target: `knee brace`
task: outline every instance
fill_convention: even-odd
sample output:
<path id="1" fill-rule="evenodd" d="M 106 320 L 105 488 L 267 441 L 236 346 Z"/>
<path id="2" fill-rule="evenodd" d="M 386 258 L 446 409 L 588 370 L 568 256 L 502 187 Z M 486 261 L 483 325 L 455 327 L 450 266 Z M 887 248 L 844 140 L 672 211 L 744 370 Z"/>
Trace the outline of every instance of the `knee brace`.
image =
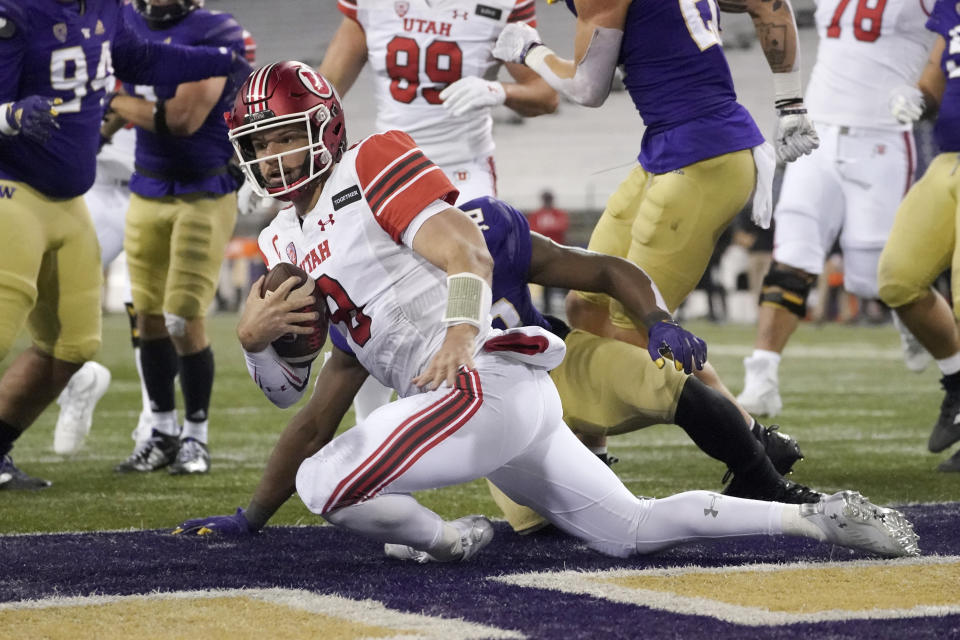
<path id="1" fill-rule="evenodd" d="M 187 319 L 181 316 L 167 312 L 163 312 L 165 326 L 169 334 L 173 337 L 182 337 L 186 335 L 186 327 Z"/>
<path id="2" fill-rule="evenodd" d="M 763 281 L 758 304 L 780 307 L 792 313 L 802 319 L 806 316 L 806 302 L 810 290 L 818 277 L 789 267 L 774 261 Z"/>

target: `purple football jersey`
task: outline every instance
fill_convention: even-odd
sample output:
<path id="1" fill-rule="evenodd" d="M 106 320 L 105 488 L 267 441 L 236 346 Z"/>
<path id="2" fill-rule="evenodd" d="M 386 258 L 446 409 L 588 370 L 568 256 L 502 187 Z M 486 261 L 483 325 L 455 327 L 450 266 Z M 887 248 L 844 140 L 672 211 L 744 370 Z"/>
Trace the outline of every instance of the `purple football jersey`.
<path id="1" fill-rule="evenodd" d="M 230 193 L 239 187 L 239 180 L 226 170 L 233 151 L 223 113 L 231 109 L 236 92 L 252 70 L 245 61 L 235 66 L 228 78 L 217 104 L 213 107 L 199 130 L 187 137 L 163 136 L 138 128 L 134 174 L 130 186 L 132 191 L 146 197 L 160 197 L 202 192 L 221 194 Z M 153 30 L 146 20 L 129 4 L 124 10 L 124 17 L 132 30 L 143 40 L 184 45 L 222 46 L 239 51 L 244 51 L 243 29 L 230 14 L 197 9 L 167 28 Z M 155 86 L 125 85 L 127 92 L 151 100 L 168 100 L 176 94 L 176 83 Z"/>
<path id="2" fill-rule="evenodd" d="M 188 49 L 141 42 L 123 23 L 120 0 L 87 0 L 83 3 L 64 3 L 48 0 L 26 3 L 13 0 L 0 0 L 0 103 L 8 103 L 32 95 L 61 99 L 57 120 L 58 126 L 43 145 L 21 136 L 0 136 L 0 178 L 24 182 L 51 198 L 76 197 L 86 192 L 94 182 L 103 97 L 114 85 L 114 75 L 137 82 L 183 82 L 229 72 L 233 65 L 230 53 L 216 49 Z"/>
<path id="3" fill-rule="evenodd" d="M 944 37 L 947 45 L 942 56 L 941 65 L 946 81 L 946 85 L 935 124 L 934 133 L 939 149 L 944 152 L 960 152 L 960 4 L 952 0 L 938 0 L 926 24 L 928 29 Z"/>
<path id="4" fill-rule="evenodd" d="M 643 168 L 653 173 L 665 173 L 705 159 L 759 145 L 764 139 L 749 112 L 737 102 L 731 75 L 719 38 L 719 13 L 715 0 L 681 0 L 670 2 L 659 0 L 634 0 L 628 9 L 619 61 L 625 73 L 624 82 L 646 126 L 638 159 Z"/>

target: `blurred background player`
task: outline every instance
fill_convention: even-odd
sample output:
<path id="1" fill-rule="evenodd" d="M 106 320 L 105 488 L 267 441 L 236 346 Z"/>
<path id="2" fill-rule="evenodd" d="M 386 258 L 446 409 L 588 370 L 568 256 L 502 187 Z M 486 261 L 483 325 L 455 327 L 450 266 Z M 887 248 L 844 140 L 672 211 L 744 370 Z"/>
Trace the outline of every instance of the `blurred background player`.
<path id="1" fill-rule="evenodd" d="M 807 299 L 838 236 L 843 258 L 843 280 L 846 291 L 866 299 L 877 299 L 877 263 L 892 226 L 896 208 L 914 179 L 916 152 L 910 123 L 903 123 L 891 115 L 888 103 L 891 91 L 904 85 L 915 85 L 934 37 L 924 28 L 927 12 L 919 0 L 889 0 L 872 6 L 865 1 L 819 0 L 815 16 L 820 43 L 807 94 L 807 103 L 822 143 L 819 150 L 787 166 L 775 215 L 774 260 L 764 280 L 759 302 L 754 353 L 745 359 L 744 387 L 737 400 L 751 413 L 774 416 L 782 410 L 778 369 L 784 347 L 807 311 Z"/>
<path id="2" fill-rule="evenodd" d="M 566 0 L 576 17 L 575 62 L 561 59 L 542 43 L 536 30 L 526 25 L 508 25 L 500 35 L 493 54 L 498 58 L 525 64 L 540 74 L 561 94 L 581 104 L 597 107 L 606 101 L 617 64 L 625 71 L 624 83 L 646 126 L 636 168 L 611 197 L 592 234 L 589 249 L 630 259 L 646 272 L 662 294 L 669 310 L 675 310 L 703 278 L 717 239 L 754 193 L 753 218 L 765 225 L 769 223 L 774 160 L 751 114 L 738 103 L 720 38 L 718 5 L 714 0 L 662 3 L 649 0 Z M 775 153 L 781 161 L 791 161 L 815 149 L 819 140 L 803 106 L 795 21 L 789 1 L 731 0 L 720 3 L 725 10 L 750 13 L 773 74 L 778 122 Z M 567 315 L 574 327 L 646 346 L 646 328 L 636 327 L 617 303 L 600 294 L 571 294 L 567 300 Z M 709 363 L 694 375 L 734 400 Z M 753 425 L 753 417 L 741 409 L 746 423 Z"/>
<path id="3" fill-rule="evenodd" d="M 235 56 L 226 49 L 188 49 L 142 42 L 124 26 L 119 3 L 105 0 L 42 2 L 25 9 L 20 2 L 0 0 L 0 161 L 0 221 L 7 226 L 0 236 L 0 359 L 4 359 L 22 326 L 27 323 L 34 343 L 14 360 L 0 380 L 0 489 L 33 489 L 50 485 L 46 481 L 30 477 L 15 466 L 9 454 L 15 441 L 61 392 L 73 374 L 96 353 L 100 343 L 101 260 L 95 232 L 82 196 L 93 183 L 105 89 L 114 85 L 112 73 L 135 82 L 168 82 L 194 80 L 228 72 Z"/>
<path id="4" fill-rule="evenodd" d="M 570 224 L 570 217 L 567 211 L 554 207 L 554 194 L 549 190 L 541 193 L 541 207 L 527 215 L 528 220 L 531 230 L 542 235 L 559 244 L 566 244 L 566 237 Z M 542 298 L 541 309 L 548 314 L 552 313 L 552 296 L 556 290 L 551 287 L 543 287 L 542 292 Z"/>
<path id="5" fill-rule="evenodd" d="M 237 190 L 243 180 L 230 164 L 232 153 L 222 116 L 251 67 L 244 60 L 227 75 L 180 85 L 125 85 L 125 95 L 115 95 L 108 108 L 137 127 L 136 163 L 130 186 L 132 194 L 124 240 L 139 331 L 141 366 L 153 416 L 152 437 L 137 445 L 130 457 L 114 469 L 118 471 L 150 472 L 168 466 L 172 474 L 206 473 L 209 469 L 208 416 L 214 377 L 214 358 L 205 329 L 205 314 L 213 299 L 226 244 L 231 237 L 237 213 Z M 222 46 L 245 55 L 244 31 L 231 15 L 202 9 L 202 1 L 137 0 L 124 8 L 126 21 L 144 39 L 182 44 Z M 179 375 L 184 401 L 184 422 L 181 429 L 175 409 L 175 378 Z"/>
<path id="6" fill-rule="evenodd" d="M 945 392 L 938 417 L 928 441 L 928 449 L 934 453 L 944 451 L 960 439 L 960 334 L 956 325 L 960 314 L 960 263 L 956 235 L 960 205 L 960 77 L 956 70 L 960 67 L 960 11 L 954 1 L 938 0 L 925 26 L 937 36 L 917 87 L 906 86 L 896 89 L 890 107 L 897 118 L 907 123 L 938 111 L 934 132 L 941 153 L 935 157 L 921 179 L 909 191 L 898 209 L 889 238 L 879 259 L 879 294 L 934 358 L 942 374 L 940 382 Z M 951 269 L 953 309 L 932 284 L 945 269 Z M 960 472 L 960 451 L 938 466 L 939 471 Z"/>
<path id="7" fill-rule="evenodd" d="M 101 128 L 101 145 L 97 156 L 96 177 L 94 184 L 84 197 L 94 225 L 101 250 L 101 264 L 105 272 L 123 250 L 123 243 L 126 215 L 130 202 L 130 182 L 134 169 L 136 135 L 132 125 L 112 112 L 105 120 Z M 54 451 L 59 454 L 70 454 L 79 450 L 90 430 L 95 407 L 110 384 L 110 371 L 93 360 L 86 362 L 72 378 L 56 401 L 61 407 L 54 433 Z M 133 305 L 129 274 L 125 260 L 122 264 L 123 302 L 130 321 L 131 339 L 141 390 L 142 406 L 137 425 L 132 434 L 133 439 L 139 444 L 151 437 L 153 425 L 149 397 L 141 372 L 139 333 L 137 327 L 137 318 Z M 245 59 L 251 64 L 255 61 L 256 43 L 251 34 L 244 29 Z"/>
<path id="8" fill-rule="evenodd" d="M 535 116 L 555 111 L 557 104 L 556 92 L 535 73 L 520 64 L 506 63 L 506 68 L 514 82 L 501 82 L 496 79 L 501 63 L 490 54 L 499 34 L 507 24 L 536 24 L 535 0 L 491 0 L 480 5 L 470 0 L 450 0 L 442 3 L 410 2 L 387 3 L 380 0 L 339 0 L 337 6 L 345 16 L 329 45 L 319 70 L 343 96 L 349 91 L 366 63 L 373 69 L 377 107 L 376 130 L 397 129 L 407 132 L 432 161 L 440 167 L 460 192 L 459 201 L 496 193 L 492 108 L 503 104 L 522 116 Z M 357 397 L 355 406 L 358 421 L 389 400 L 392 392 L 371 379 Z"/>

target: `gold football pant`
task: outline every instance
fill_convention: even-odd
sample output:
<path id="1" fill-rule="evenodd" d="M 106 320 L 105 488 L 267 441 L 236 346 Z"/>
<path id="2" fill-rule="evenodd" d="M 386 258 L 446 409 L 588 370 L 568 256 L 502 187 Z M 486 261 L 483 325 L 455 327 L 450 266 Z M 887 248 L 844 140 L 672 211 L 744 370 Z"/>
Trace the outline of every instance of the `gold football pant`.
<path id="1" fill-rule="evenodd" d="M 879 293 L 884 302 L 894 309 L 909 304 L 925 295 L 936 278 L 947 268 L 951 268 L 954 315 L 960 319 L 960 254 L 956 251 L 959 227 L 957 220 L 960 215 L 960 153 L 940 153 L 932 162 L 921 179 L 908 192 L 897 211 L 891 232 L 881 255 L 878 270 Z"/>
<path id="2" fill-rule="evenodd" d="M 127 218 L 124 245 L 127 255 L 134 306 L 139 314 L 159 315 L 165 312 L 189 319 L 202 318 L 213 299 L 226 246 L 232 234 L 237 214 L 237 199 L 235 193 L 223 195 L 193 194 L 178 197 L 146 198 L 133 193 Z"/>
<path id="3" fill-rule="evenodd" d="M 697 285 L 706 269 L 718 238 L 747 202 L 756 183 L 756 173 L 752 152 L 748 149 L 715 157 L 663 174 L 651 174 L 638 165 L 610 197 L 605 210 L 593 231 L 588 249 L 629 259 L 645 271 L 663 295 L 669 310 L 674 311 Z M 610 307 L 613 324 L 627 329 L 634 327 L 620 304 L 606 295 L 580 292 L 581 296 L 595 304 Z"/>
<path id="4" fill-rule="evenodd" d="M 6 356 L 19 332 L 26 322 L 36 346 L 57 359 L 80 364 L 93 357 L 99 348 L 101 339 L 101 295 L 102 279 L 99 244 L 83 198 L 50 199 L 23 182 L 0 180 L 0 315 L 0 361 Z"/>

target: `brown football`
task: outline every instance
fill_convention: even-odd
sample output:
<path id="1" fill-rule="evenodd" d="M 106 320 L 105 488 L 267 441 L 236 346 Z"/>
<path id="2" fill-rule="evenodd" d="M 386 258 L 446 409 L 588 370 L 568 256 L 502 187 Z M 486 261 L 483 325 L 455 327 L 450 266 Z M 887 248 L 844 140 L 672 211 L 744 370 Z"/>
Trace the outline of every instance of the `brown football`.
<path id="1" fill-rule="evenodd" d="M 322 351 L 328 333 L 328 313 L 325 302 L 316 289 L 314 283 L 314 292 L 315 302 L 299 310 L 303 312 L 317 311 L 319 315 L 315 321 L 304 324 L 313 328 L 313 332 L 305 335 L 297 334 L 285 334 L 272 343 L 278 355 L 291 364 L 304 365 L 313 361 Z M 281 284 L 291 277 L 296 277 L 300 280 L 294 288 L 302 286 L 306 282 L 315 282 L 306 272 L 293 264 L 281 262 L 274 266 L 266 275 L 261 288 L 261 297 L 267 292 L 276 290 Z"/>

